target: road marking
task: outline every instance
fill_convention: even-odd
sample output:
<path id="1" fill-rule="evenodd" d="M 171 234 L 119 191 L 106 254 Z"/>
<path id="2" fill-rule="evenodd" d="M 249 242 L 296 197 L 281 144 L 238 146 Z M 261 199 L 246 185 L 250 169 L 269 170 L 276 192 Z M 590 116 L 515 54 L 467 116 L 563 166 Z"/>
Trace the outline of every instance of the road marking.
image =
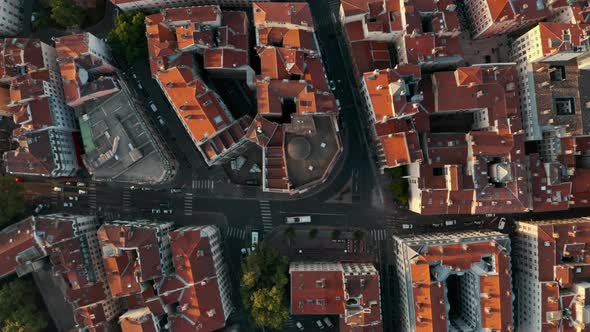
<path id="1" fill-rule="evenodd" d="M 227 230 L 226 238 L 232 238 L 239 239 L 243 240 L 246 239 L 246 233 L 244 229 L 233 227 L 228 227 Z"/>
<path id="2" fill-rule="evenodd" d="M 387 230 L 383 229 L 373 229 L 370 231 L 372 238 L 376 241 L 382 241 L 387 239 Z"/>
<path id="3" fill-rule="evenodd" d="M 200 180 L 196 179 L 192 179 L 192 189 L 196 189 L 201 191 L 213 191 L 215 186 L 215 181 L 210 179 L 204 179 Z"/>
<path id="4" fill-rule="evenodd" d="M 260 210 L 264 233 L 270 232 L 272 230 L 273 226 L 271 210 L 270 202 L 266 200 L 262 200 L 260 201 L 259 202 L 259 208 Z"/>
<path id="5" fill-rule="evenodd" d="M 184 204 L 184 215 L 187 216 L 192 216 L 193 212 L 193 197 L 192 193 L 185 193 Z"/>

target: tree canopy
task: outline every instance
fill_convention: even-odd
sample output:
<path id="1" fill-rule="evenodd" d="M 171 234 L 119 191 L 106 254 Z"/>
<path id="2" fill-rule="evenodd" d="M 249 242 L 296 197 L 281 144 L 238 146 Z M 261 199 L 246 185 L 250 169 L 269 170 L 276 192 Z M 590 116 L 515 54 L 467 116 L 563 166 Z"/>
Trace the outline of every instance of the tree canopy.
<path id="1" fill-rule="evenodd" d="M 25 205 L 23 193 L 23 188 L 21 183 L 16 182 L 14 177 L 6 176 L 0 176 L 0 228 L 2 228 L 13 222 L 23 213 Z"/>
<path id="2" fill-rule="evenodd" d="M 48 325 L 47 315 L 38 306 L 39 300 L 36 288 L 30 280 L 24 279 L 16 279 L 0 287 L 0 325 L 2 325 L 2 332 L 34 332 L 43 330 Z"/>
<path id="3" fill-rule="evenodd" d="M 86 14 L 84 10 L 80 7 L 75 4 L 72 0 L 50 0 L 51 14 L 51 18 L 59 25 L 66 28 L 73 27 L 81 27 L 84 23 L 86 19 Z"/>
<path id="4" fill-rule="evenodd" d="M 246 258 L 242 266 L 242 274 L 241 279 L 242 283 L 241 292 L 245 308 L 250 313 L 250 317 L 254 324 L 259 327 L 268 327 L 280 330 L 287 319 L 289 314 L 286 302 L 286 293 L 285 288 L 288 282 L 288 262 L 286 257 L 279 255 L 277 251 L 266 247 L 263 243 L 260 243 L 252 254 Z"/>
<path id="5" fill-rule="evenodd" d="M 391 180 L 390 189 L 394 199 L 398 204 L 403 205 L 407 205 L 409 200 L 409 186 L 407 180 L 403 177 L 407 175 L 407 171 L 404 166 L 400 166 L 391 169 L 390 174 Z"/>
<path id="6" fill-rule="evenodd" d="M 115 54 L 125 59 L 128 64 L 133 64 L 138 60 L 146 56 L 147 48 L 147 40 L 145 34 L 145 14 L 138 11 L 121 13 L 116 17 L 114 29 L 108 34 L 108 42 Z"/>

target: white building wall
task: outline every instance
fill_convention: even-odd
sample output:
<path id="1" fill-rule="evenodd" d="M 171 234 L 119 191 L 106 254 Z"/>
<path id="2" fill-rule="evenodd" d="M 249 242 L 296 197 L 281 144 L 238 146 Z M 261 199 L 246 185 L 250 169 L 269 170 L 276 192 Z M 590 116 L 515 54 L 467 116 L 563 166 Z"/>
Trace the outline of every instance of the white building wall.
<path id="1" fill-rule="evenodd" d="M 541 283 L 539 282 L 538 265 L 539 248 L 538 247 L 538 227 L 534 225 L 517 222 L 516 236 L 514 238 L 513 253 L 515 277 L 515 290 L 517 293 L 517 315 L 518 319 L 517 326 L 519 331 L 541 331 L 541 305 L 542 301 L 541 296 Z"/>
<path id="2" fill-rule="evenodd" d="M 90 33 L 86 33 L 88 44 L 89 52 L 97 57 L 110 64 L 112 59 L 111 54 L 108 47 L 106 43 L 94 35 Z"/>
<path id="3" fill-rule="evenodd" d="M 3 37 L 15 36 L 22 30 L 24 17 L 22 13 L 24 4 L 24 0 L 5 0 L 2 2 L 0 2 L 0 36 Z"/>

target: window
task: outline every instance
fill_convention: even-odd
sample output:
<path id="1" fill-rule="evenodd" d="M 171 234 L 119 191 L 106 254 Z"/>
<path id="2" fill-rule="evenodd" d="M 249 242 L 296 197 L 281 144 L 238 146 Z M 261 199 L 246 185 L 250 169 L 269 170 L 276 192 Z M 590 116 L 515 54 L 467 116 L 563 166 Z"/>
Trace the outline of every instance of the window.
<path id="1" fill-rule="evenodd" d="M 570 97 L 565 97 L 561 98 L 554 98 L 554 108 L 558 116 L 559 115 L 570 115 L 575 114 L 575 111 L 574 98 Z"/>
<path id="2" fill-rule="evenodd" d="M 554 66 L 550 66 L 550 80 L 553 81 L 561 81 L 565 80 L 566 77 L 565 68 L 564 66 L 556 65 Z"/>

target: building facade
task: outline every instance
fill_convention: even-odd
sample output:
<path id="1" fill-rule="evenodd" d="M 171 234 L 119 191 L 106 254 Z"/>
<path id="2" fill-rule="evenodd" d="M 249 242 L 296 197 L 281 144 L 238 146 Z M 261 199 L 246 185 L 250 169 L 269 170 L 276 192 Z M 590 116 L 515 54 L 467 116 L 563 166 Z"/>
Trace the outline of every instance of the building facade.
<path id="1" fill-rule="evenodd" d="M 586 331 L 590 320 L 588 314 L 590 283 L 589 284 L 590 270 L 587 265 L 588 257 L 586 248 L 590 242 L 590 219 L 584 217 L 575 219 L 551 220 L 539 222 L 517 222 L 516 236 L 514 242 L 513 252 L 515 272 L 515 289 L 517 297 L 517 331 Z"/>
<path id="2" fill-rule="evenodd" d="M 24 18 L 23 14 L 24 8 L 24 0 L 8 0 L 0 4 L 0 36 L 5 37 L 10 37 L 19 34 L 23 27 Z"/>
<path id="3" fill-rule="evenodd" d="M 213 5 L 237 7 L 246 7 L 250 5 L 254 2 L 260 2 L 262 1 L 246 0 L 174 0 L 110 0 L 118 7 L 124 11 L 140 10 L 150 12 L 156 12 L 160 9 L 174 7 L 181 7 L 205 5 Z M 271 0 L 262 0 L 266 2 Z"/>

